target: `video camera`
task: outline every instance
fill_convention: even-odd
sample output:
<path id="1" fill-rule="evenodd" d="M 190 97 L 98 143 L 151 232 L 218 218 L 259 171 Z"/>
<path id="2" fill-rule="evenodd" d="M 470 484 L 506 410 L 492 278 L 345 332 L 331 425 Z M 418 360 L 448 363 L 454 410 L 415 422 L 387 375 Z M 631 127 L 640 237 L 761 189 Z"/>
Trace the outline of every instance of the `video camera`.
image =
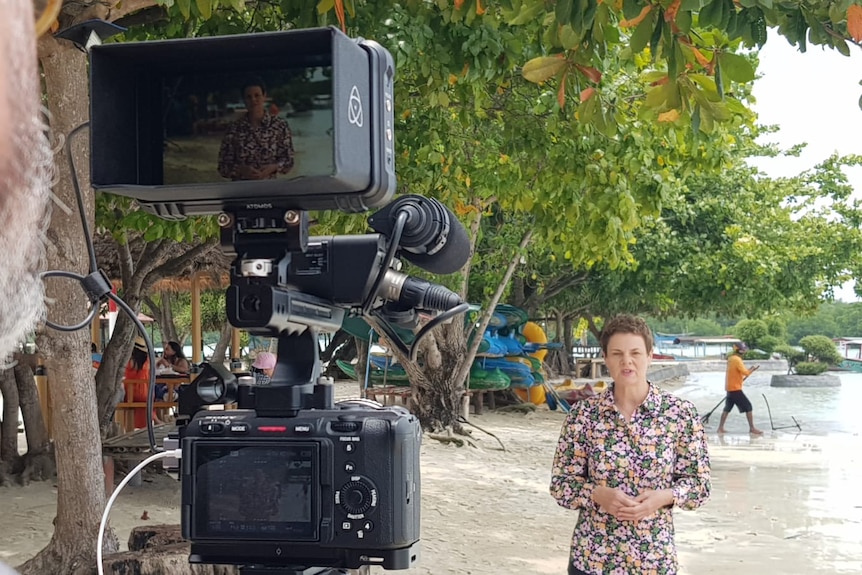
<path id="1" fill-rule="evenodd" d="M 417 560 L 420 516 L 419 421 L 405 409 L 363 400 L 334 404 L 331 380 L 321 377 L 317 330 L 338 330 L 347 314 L 371 317 L 401 351 L 409 354 L 434 325 L 467 309 L 458 295 L 439 285 L 401 273 L 399 256 L 433 273 L 449 274 L 463 267 L 471 252 L 465 230 L 452 213 L 436 200 L 409 194 L 387 204 L 394 193 L 393 58 L 375 42 L 351 39 L 332 27 L 276 33 L 96 46 L 91 49 L 91 153 L 93 187 L 134 198 L 148 211 L 168 219 L 218 213 L 222 249 L 233 258 L 226 300 L 229 323 L 250 333 L 278 338 L 278 361 L 269 385 L 254 385 L 251 377 L 237 377 L 220 364 L 207 364 L 192 383 L 179 389 L 178 439 L 182 448 L 182 529 L 191 546 L 190 562 L 238 564 L 248 573 L 306 574 L 376 565 L 389 569 L 407 569 Z M 334 209 L 352 212 L 385 206 L 367 220 L 375 234 L 309 237 L 307 210 Z M 420 330 L 410 350 L 389 326 L 416 327 L 420 311 L 442 313 Z M 237 409 L 214 411 L 207 407 L 236 403 Z"/>

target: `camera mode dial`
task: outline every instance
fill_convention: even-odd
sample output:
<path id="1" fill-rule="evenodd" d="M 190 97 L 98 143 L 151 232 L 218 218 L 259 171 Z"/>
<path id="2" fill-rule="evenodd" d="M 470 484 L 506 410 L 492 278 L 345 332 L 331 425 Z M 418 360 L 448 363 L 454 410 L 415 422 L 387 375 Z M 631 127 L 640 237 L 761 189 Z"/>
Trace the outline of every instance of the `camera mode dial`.
<path id="1" fill-rule="evenodd" d="M 364 517 L 365 513 L 377 506 L 378 500 L 378 496 L 376 488 L 361 478 L 354 476 L 349 482 L 343 485 L 340 491 L 338 501 L 350 519 L 360 519 Z"/>

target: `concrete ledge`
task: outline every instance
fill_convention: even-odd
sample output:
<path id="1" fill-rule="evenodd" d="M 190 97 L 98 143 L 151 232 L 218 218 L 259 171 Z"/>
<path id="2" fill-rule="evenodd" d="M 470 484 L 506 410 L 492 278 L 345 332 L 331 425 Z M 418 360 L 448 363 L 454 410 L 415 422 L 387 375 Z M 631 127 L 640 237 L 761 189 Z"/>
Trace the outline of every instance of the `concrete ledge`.
<path id="1" fill-rule="evenodd" d="M 685 362 L 677 362 L 672 364 L 653 364 L 648 373 L 648 379 L 654 383 L 659 383 L 671 379 L 683 377 L 686 377 L 691 374 Z"/>
<path id="2" fill-rule="evenodd" d="M 841 381 L 839 377 L 827 374 L 821 374 L 819 375 L 772 375 L 770 386 L 775 387 L 837 387 L 841 386 Z"/>
<path id="3" fill-rule="evenodd" d="M 690 373 L 701 372 L 722 372 L 726 370 L 727 360 L 723 359 L 682 359 L 674 361 L 655 360 L 652 365 L 654 370 L 657 366 L 678 365 L 685 365 Z M 760 373 L 769 372 L 788 372 L 788 365 L 786 360 L 781 359 L 779 360 L 745 360 L 744 363 L 749 369 L 754 366 L 760 366 Z"/>

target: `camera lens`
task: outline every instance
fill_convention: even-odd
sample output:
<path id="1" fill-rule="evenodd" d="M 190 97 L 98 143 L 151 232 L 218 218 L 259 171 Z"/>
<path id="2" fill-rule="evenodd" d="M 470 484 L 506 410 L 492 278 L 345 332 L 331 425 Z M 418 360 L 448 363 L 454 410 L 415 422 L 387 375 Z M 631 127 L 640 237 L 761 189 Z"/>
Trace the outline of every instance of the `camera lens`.
<path id="1" fill-rule="evenodd" d="M 201 400 L 209 404 L 219 401 L 225 394 L 225 383 L 217 378 L 209 378 L 204 381 L 195 381 L 197 393 Z"/>
<path id="2" fill-rule="evenodd" d="M 241 306 L 244 311 L 249 312 L 255 313 L 260 311 L 261 305 L 261 301 L 259 297 L 255 295 L 248 295 L 242 299 Z"/>

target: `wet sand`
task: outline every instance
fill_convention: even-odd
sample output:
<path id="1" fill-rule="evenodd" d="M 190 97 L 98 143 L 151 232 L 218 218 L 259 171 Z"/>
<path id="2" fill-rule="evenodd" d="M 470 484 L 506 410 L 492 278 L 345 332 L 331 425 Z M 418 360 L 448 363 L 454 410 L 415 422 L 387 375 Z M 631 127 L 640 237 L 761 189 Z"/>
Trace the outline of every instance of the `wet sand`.
<path id="1" fill-rule="evenodd" d="M 799 434 L 776 430 L 756 439 L 743 432 L 743 418 L 734 412 L 728 423 L 729 435 L 715 435 L 719 412 L 708 423 L 714 485 L 710 501 L 698 511 L 674 513 L 682 574 L 838 574 L 862 572 L 862 496 L 857 486 L 862 475 L 862 439 L 858 433 Z M 577 513 L 560 508 L 548 494 L 551 462 L 564 415 L 542 407 L 531 415 L 489 413 L 471 418 L 475 423 L 498 436 L 507 447 L 504 453 L 495 439 L 477 430 L 474 434 L 478 448 L 449 446 L 426 438 L 422 447 L 422 547 L 420 564 L 402 574 L 565 574 L 568 546 Z M 0 489 L 0 560 L 16 565 L 37 552 L 51 537 L 56 491 L 50 482 Z M 147 474 L 143 486 L 124 490 L 110 516 L 122 542 L 135 524 L 179 522 L 179 485 L 165 475 Z M 703 412 L 715 405 L 715 379 L 722 374 L 711 374 L 673 386 L 678 394 L 690 397 Z M 780 411 L 797 407 L 783 396 L 778 401 Z M 758 383 L 750 395 L 757 411 L 760 407 Z M 805 414 L 795 411 L 806 430 Z M 146 509 L 149 521 L 139 519 Z"/>

